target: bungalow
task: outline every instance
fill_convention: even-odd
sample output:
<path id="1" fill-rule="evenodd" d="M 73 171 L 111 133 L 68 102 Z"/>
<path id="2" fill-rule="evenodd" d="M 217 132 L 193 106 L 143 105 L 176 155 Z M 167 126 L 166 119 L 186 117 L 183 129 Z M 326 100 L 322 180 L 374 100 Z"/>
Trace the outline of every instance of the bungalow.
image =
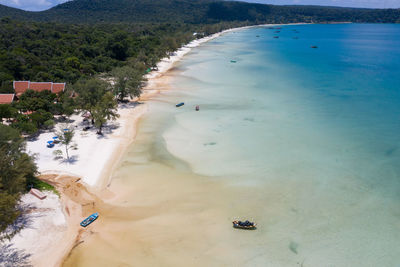
<path id="1" fill-rule="evenodd" d="M 11 104 L 13 102 L 15 95 L 16 94 L 0 94 L 0 104 Z"/>
<path id="2" fill-rule="evenodd" d="M 65 89 L 66 83 L 62 83 L 44 82 L 40 82 L 20 81 L 14 81 L 13 83 L 13 87 L 15 91 L 16 96 L 19 96 L 26 92 L 28 89 L 33 90 L 39 92 L 47 90 L 52 92 L 53 93 L 58 94 L 64 91 Z"/>

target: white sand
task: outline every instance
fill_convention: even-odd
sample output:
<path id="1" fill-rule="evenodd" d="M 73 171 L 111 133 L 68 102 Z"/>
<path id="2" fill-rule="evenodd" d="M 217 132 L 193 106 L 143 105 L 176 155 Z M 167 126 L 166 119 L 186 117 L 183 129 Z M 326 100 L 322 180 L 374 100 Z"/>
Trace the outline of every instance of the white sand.
<path id="1" fill-rule="evenodd" d="M 6 241 L 0 245 L 0 266 L 22 266 L 22 263 L 30 263 L 34 264 L 38 260 L 46 257 L 46 254 L 50 252 L 52 245 L 56 242 L 62 242 L 67 226 L 65 217 L 63 213 L 59 197 L 53 193 L 47 192 L 43 192 L 47 196 L 43 201 L 28 193 L 22 196 L 21 201 L 21 205 L 25 211 L 22 217 L 24 228 L 9 241 Z M 24 257 L 30 254 L 29 260 Z M 14 257 L 6 256 L 12 254 Z M 21 265 L 16 264 L 16 260 Z"/>
<path id="2" fill-rule="evenodd" d="M 27 151 L 36 156 L 36 162 L 41 173 L 63 173 L 78 177 L 89 186 L 95 186 L 99 180 L 105 167 L 110 165 L 109 163 L 113 161 L 113 155 L 125 142 L 130 143 L 131 138 L 129 128 L 132 128 L 133 117 L 138 115 L 144 111 L 143 105 L 133 109 L 134 103 L 121 105 L 119 109 L 120 118 L 116 121 L 111 121 L 103 128 L 103 136 L 96 134 L 97 129 L 94 127 L 86 132 L 82 130 L 86 126 L 90 126 L 90 122 L 83 122 L 83 117 L 79 115 L 74 115 L 70 118 L 73 122 L 68 125 L 74 128 L 75 132 L 73 142 L 77 144 L 77 150 L 70 150 L 69 155 L 72 160 L 68 161 L 64 159 L 55 159 L 53 152 L 56 150 L 62 150 L 65 157 L 65 146 L 61 144 L 57 144 L 52 148 L 46 148 L 47 141 L 53 140 L 55 133 L 51 132 L 41 134 L 35 141 L 29 141 L 27 144 Z M 61 124 L 55 128 L 62 128 L 66 124 Z"/>

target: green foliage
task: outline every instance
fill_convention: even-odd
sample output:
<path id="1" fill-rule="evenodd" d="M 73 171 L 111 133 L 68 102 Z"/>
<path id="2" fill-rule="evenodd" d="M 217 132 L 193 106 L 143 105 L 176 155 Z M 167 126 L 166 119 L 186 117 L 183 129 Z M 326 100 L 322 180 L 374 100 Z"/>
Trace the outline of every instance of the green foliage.
<path id="1" fill-rule="evenodd" d="M 139 97 L 142 91 L 141 90 L 144 82 L 143 75 L 143 71 L 127 66 L 117 68 L 113 70 L 112 74 L 115 80 L 113 85 L 113 89 L 114 93 L 118 98 L 121 101 L 128 97 L 132 98 L 135 97 Z"/>
<path id="2" fill-rule="evenodd" d="M 28 191 L 31 188 L 35 188 L 42 191 L 50 191 L 58 195 L 59 195 L 59 193 L 55 188 L 55 187 L 41 180 L 34 176 L 30 176 L 28 177 L 26 182 Z"/>
<path id="3" fill-rule="evenodd" d="M 314 6 L 278 6 L 250 3 L 242 1 L 204 0 L 159 0 L 155 1 L 143 0 L 77 0 L 64 3 L 46 11 L 38 12 L 29 12 L 8 8 L 0 5 L 0 14 L 19 20 L 27 20 L 70 23 L 103 23 L 107 22 L 120 23 L 140 23 L 181 22 L 197 24 L 202 23 L 217 23 L 223 21 L 248 21 L 254 23 L 283 23 L 301 21 L 341 21 L 364 22 L 376 22 L 395 23 L 399 21 L 399 9 L 367 9 L 345 8 Z"/>
<path id="4" fill-rule="evenodd" d="M 77 82 L 74 86 L 74 90 L 77 92 L 78 96 L 76 100 L 77 107 L 82 110 L 90 113 L 93 118 L 93 113 L 94 109 L 101 100 L 104 95 L 107 91 L 109 87 L 109 83 L 99 79 L 94 78 L 87 80 L 81 80 Z"/>
<path id="5" fill-rule="evenodd" d="M 72 84 L 83 78 L 88 78 L 97 73 L 109 72 L 116 67 L 124 66 L 129 62 L 135 61 L 146 67 L 154 67 L 157 62 L 169 52 L 174 51 L 178 47 L 192 40 L 194 31 L 201 31 L 202 26 L 179 23 L 153 24 L 114 24 L 76 25 L 53 23 L 25 22 L 19 22 L 11 20 L 0 20 L 0 92 L 12 92 L 12 80 L 50 81 L 57 82 L 66 82 Z"/>
<path id="6" fill-rule="evenodd" d="M 93 117 L 95 126 L 99 128 L 98 134 L 102 134 L 102 128 L 106 122 L 110 120 L 114 120 L 119 117 L 119 113 L 118 115 L 117 110 L 118 105 L 112 93 L 110 92 L 106 92 L 102 97 L 93 110 Z"/>
<path id="7" fill-rule="evenodd" d="M 73 127 L 69 127 L 63 126 L 62 127 L 61 126 L 57 132 L 57 135 L 61 144 L 64 145 L 65 150 L 66 154 L 67 161 L 70 161 L 69 152 L 70 149 L 76 146 L 72 141 L 75 133 Z"/>
<path id="8" fill-rule="evenodd" d="M 4 231 L 9 224 L 15 221 L 15 219 L 19 216 L 18 203 L 20 194 L 26 190 L 26 181 L 28 177 L 33 177 L 36 172 L 36 166 L 33 161 L 33 160 L 29 155 L 25 153 L 25 142 L 20 136 L 18 131 L 8 126 L 2 125 L 0 123 L 0 159 L 1 157 L 0 166 L 0 232 Z"/>
<path id="9" fill-rule="evenodd" d="M 37 127 L 35 128 L 42 128 L 44 125 L 46 129 L 47 128 L 53 124 L 54 124 L 53 117 L 53 115 L 49 112 L 44 111 L 46 110 L 37 110 L 37 111 L 33 113 L 30 115 L 29 116 L 30 121 Z"/>
<path id="10" fill-rule="evenodd" d="M 30 135 L 35 133 L 39 130 L 38 129 L 34 123 L 30 121 L 28 116 L 20 114 L 19 113 L 16 117 L 16 121 L 11 124 L 11 128 L 12 127 L 20 131 L 21 133 Z"/>
<path id="11" fill-rule="evenodd" d="M 2 121 L 2 119 L 7 119 L 15 117 L 17 114 L 17 110 L 9 104 L 0 104 L 0 124 Z"/>
<path id="12" fill-rule="evenodd" d="M 46 90 L 39 92 L 38 92 L 31 90 L 27 90 L 25 93 L 20 96 L 19 100 L 16 104 L 15 102 L 15 107 L 19 109 L 21 112 L 34 111 L 38 111 L 40 110 L 48 112 L 52 111 L 54 107 L 57 97 L 57 95 Z"/>

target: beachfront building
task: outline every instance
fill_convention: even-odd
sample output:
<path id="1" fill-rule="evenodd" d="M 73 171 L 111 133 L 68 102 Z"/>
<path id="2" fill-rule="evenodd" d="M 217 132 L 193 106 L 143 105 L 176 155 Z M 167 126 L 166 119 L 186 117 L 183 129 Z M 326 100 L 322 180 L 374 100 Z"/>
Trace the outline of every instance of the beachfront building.
<path id="1" fill-rule="evenodd" d="M 14 101 L 15 95 L 16 94 L 0 94 L 0 104 L 10 104 Z"/>
<path id="2" fill-rule="evenodd" d="M 33 90 L 38 92 L 45 91 L 45 90 L 50 91 L 53 93 L 58 94 L 64 91 L 65 89 L 66 83 L 41 82 L 20 81 L 13 81 L 13 86 L 15 93 L 17 97 L 21 95 L 27 91 L 28 90 Z"/>

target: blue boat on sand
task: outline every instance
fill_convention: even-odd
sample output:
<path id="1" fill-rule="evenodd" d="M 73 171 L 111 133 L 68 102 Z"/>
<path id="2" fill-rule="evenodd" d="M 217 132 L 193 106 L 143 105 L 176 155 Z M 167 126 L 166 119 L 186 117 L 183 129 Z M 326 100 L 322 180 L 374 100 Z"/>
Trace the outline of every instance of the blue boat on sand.
<path id="1" fill-rule="evenodd" d="M 88 226 L 89 225 L 97 219 L 99 215 L 98 214 L 97 212 L 89 216 L 80 223 L 81 226 L 84 227 Z"/>
<path id="2" fill-rule="evenodd" d="M 182 103 L 176 104 L 176 107 L 180 107 L 184 105 L 184 102 L 180 102 Z"/>

